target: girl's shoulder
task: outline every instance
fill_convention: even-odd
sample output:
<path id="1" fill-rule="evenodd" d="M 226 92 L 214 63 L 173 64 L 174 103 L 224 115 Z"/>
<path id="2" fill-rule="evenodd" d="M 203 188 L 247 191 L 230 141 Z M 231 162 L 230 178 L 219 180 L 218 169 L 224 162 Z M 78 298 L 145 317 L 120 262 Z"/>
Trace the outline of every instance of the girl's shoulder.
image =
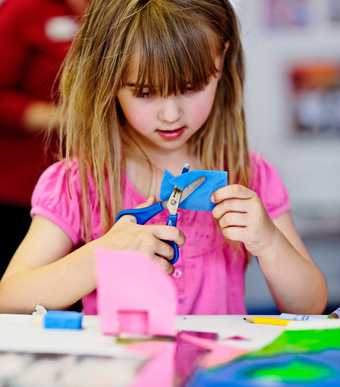
<path id="1" fill-rule="evenodd" d="M 251 152 L 250 157 L 250 189 L 256 192 L 262 201 L 271 217 L 275 218 L 290 210 L 290 201 L 287 189 L 284 184 L 278 172 L 274 166 L 258 153 Z"/>
<path id="2" fill-rule="evenodd" d="M 80 199 L 80 180 L 78 164 L 76 161 L 67 162 L 64 160 L 55 163 L 50 166 L 43 172 L 38 181 L 33 192 L 31 203 L 32 204 L 31 215 L 39 215 L 44 217 L 61 227 L 75 244 L 79 243 L 80 237 L 80 224 L 81 220 Z"/>
<path id="3" fill-rule="evenodd" d="M 62 160 L 52 164 L 43 172 L 39 178 L 34 191 L 33 195 L 38 194 L 45 192 L 54 193 L 59 195 L 68 194 L 73 194 L 79 192 L 80 184 L 80 180 L 78 163 L 75 160 L 71 161 Z"/>

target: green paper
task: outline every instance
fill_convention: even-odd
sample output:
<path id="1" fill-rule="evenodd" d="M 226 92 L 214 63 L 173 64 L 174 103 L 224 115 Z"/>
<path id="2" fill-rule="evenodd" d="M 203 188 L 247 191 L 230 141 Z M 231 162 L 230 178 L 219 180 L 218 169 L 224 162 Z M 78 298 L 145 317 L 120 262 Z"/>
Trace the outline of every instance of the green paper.
<path id="1" fill-rule="evenodd" d="M 290 353 L 295 353 L 318 352 L 333 349 L 340 350 L 340 329 L 323 329 L 321 330 L 287 330 L 285 331 L 271 343 L 262 349 L 247 355 L 243 358 L 265 357 Z"/>
<path id="2" fill-rule="evenodd" d="M 328 367 L 318 364 L 313 364 L 313 363 L 301 360 L 295 360 L 283 365 L 270 367 L 257 368 L 247 373 L 247 377 L 254 379 L 266 381 L 277 381 L 287 383 L 316 382 L 316 381 L 328 378 L 335 373 Z"/>

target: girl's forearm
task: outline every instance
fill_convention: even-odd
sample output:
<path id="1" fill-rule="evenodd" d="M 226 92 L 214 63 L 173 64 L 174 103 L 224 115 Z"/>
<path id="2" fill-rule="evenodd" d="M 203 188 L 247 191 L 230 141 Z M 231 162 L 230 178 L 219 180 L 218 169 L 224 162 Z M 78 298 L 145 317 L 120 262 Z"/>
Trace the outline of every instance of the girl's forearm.
<path id="1" fill-rule="evenodd" d="M 95 258 L 93 252 L 94 244 L 91 242 L 66 256 L 48 265 L 19 272 L 4 278 L 0 283 L 0 313 L 31 313 L 34 309 L 35 305 L 40 304 L 49 309 L 63 309 L 70 306 L 87 294 L 94 290 L 96 286 L 95 273 Z"/>
<path id="2" fill-rule="evenodd" d="M 275 301 L 281 312 L 315 314 L 319 314 L 324 311 L 327 301 L 328 294 L 326 282 L 323 275 L 314 263 L 310 260 L 302 256 L 290 243 L 282 233 L 278 230 L 276 237 L 271 246 L 263 255 L 258 257 L 259 263 Z"/>

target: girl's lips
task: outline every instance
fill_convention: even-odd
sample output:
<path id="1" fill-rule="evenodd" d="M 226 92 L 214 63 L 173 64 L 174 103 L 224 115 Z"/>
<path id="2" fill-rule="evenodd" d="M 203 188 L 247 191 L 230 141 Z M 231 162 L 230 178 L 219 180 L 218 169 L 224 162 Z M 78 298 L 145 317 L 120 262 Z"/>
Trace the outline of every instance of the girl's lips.
<path id="1" fill-rule="evenodd" d="M 156 131 L 163 139 L 168 140 L 175 140 L 181 137 L 184 132 L 186 128 L 185 127 L 181 127 L 181 128 L 173 130 L 163 130 L 157 129 Z"/>

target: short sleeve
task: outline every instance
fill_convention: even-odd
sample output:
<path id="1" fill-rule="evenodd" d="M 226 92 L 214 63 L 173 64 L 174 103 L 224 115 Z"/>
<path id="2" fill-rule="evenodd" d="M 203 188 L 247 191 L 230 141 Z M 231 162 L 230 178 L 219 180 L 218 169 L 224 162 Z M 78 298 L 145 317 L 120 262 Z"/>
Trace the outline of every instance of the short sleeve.
<path id="1" fill-rule="evenodd" d="M 262 201 L 268 213 L 271 218 L 276 218 L 291 209 L 291 206 L 288 192 L 277 172 L 273 166 L 259 155 L 254 153 L 251 156 L 251 171 L 250 188 L 254 190 Z"/>
<path id="2" fill-rule="evenodd" d="M 38 181 L 33 192 L 32 199 L 32 203 L 31 216 L 39 215 L 49 220 L 61 228 L 69 237 L 74 245 L 78 245 L 81 240 L 80 207 L 79 192 L 79 177 L 77 165 L 74 161 L 68 164 L 64 160 L 54 164 L 47 168 L 41 176 Z"/>

